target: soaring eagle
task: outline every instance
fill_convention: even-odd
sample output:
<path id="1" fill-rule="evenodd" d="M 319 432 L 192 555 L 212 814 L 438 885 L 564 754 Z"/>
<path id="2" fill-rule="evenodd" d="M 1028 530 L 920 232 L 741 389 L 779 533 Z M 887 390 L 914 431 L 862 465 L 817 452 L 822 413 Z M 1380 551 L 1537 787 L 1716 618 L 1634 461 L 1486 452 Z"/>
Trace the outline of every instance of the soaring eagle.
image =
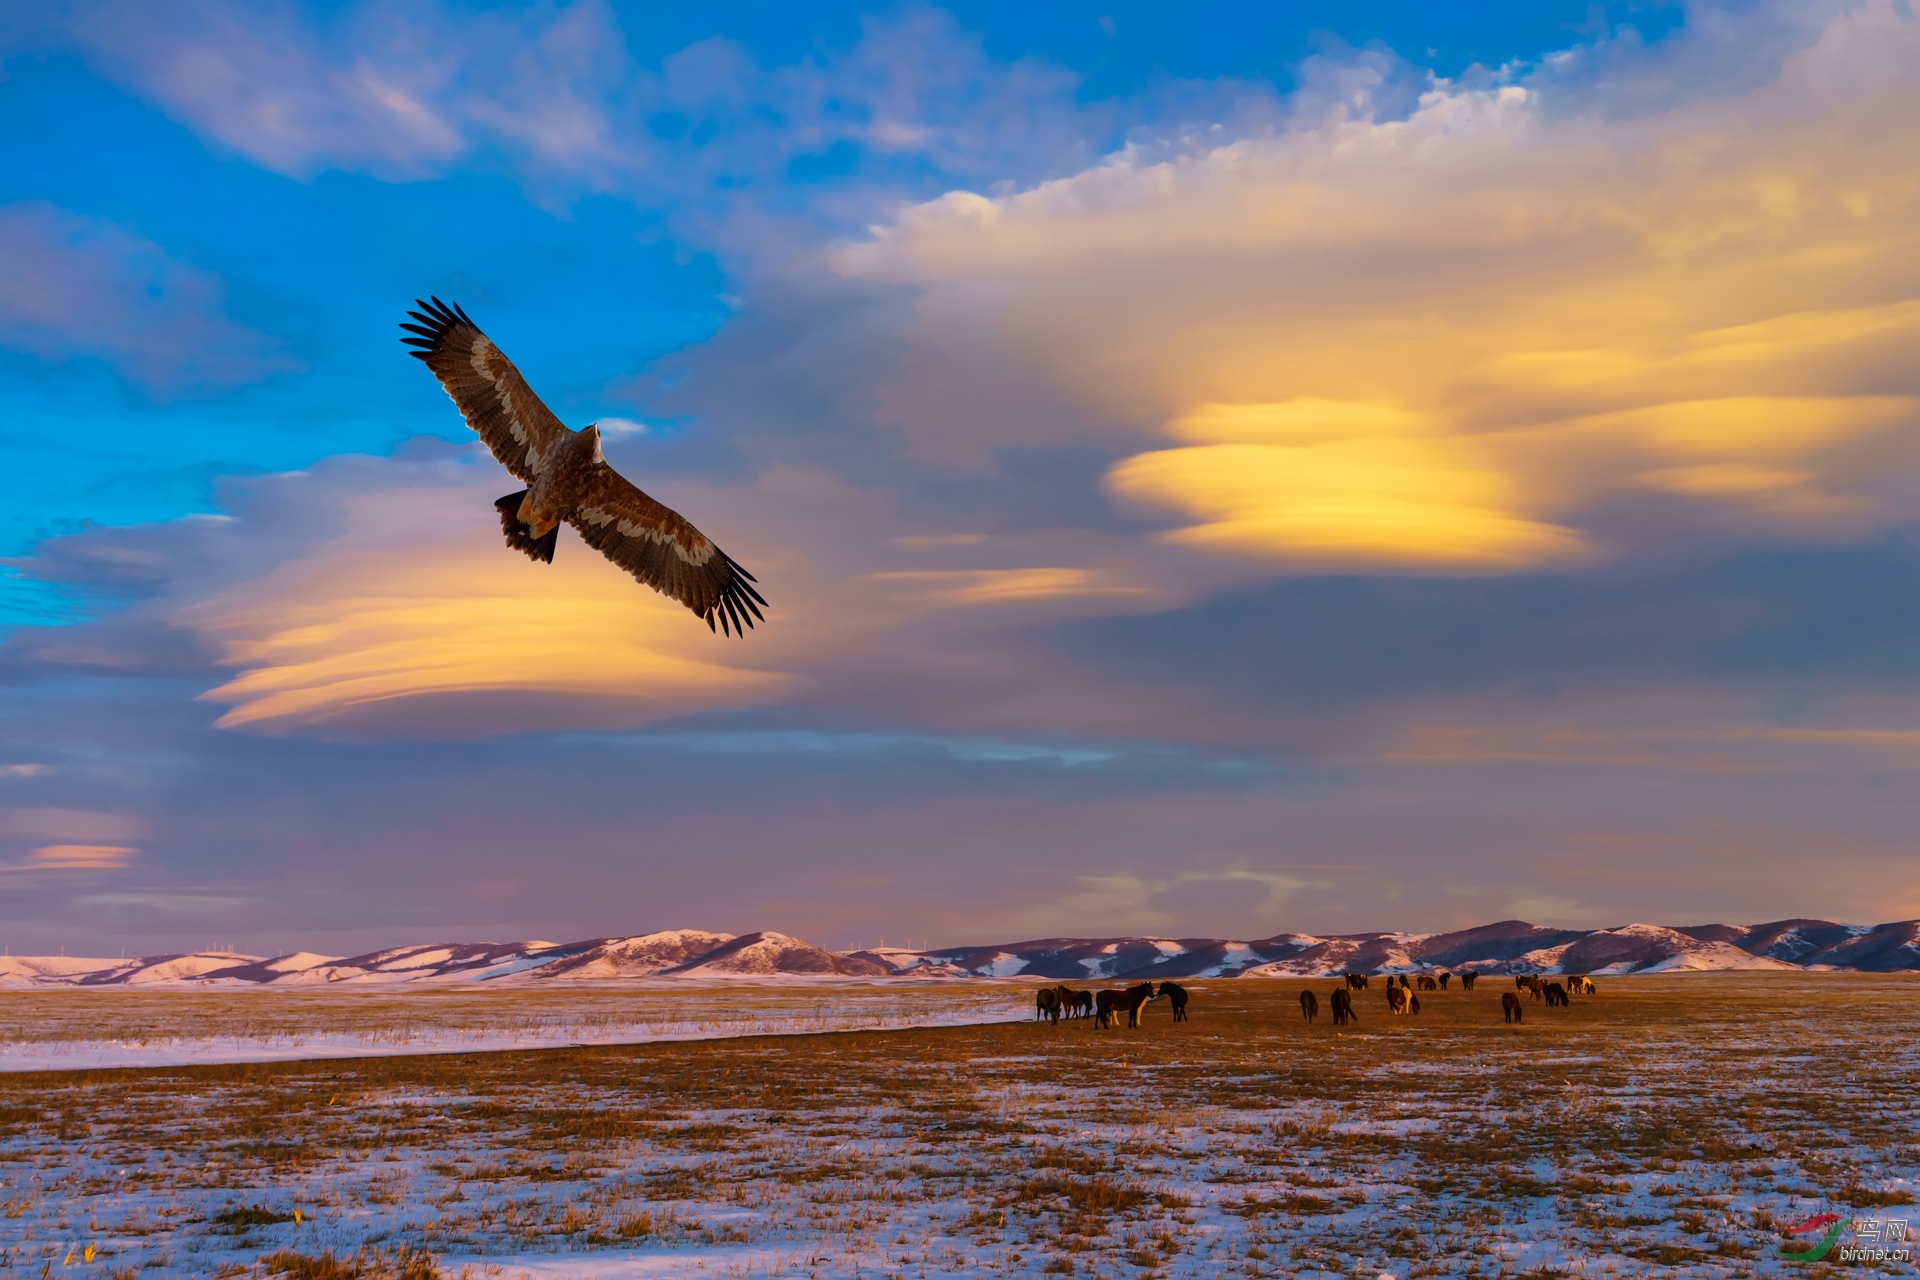
<path id="1" fill-rule="evenodd" d="M 649 497 L 606 464 L 595 424 L 577 432 L 566 428 L 533 392 L 519 372 L 458 305 L 450 306 L 435 298 L 407 314 L 420 323 L 399 326 L 414 336 L 402 339 L 435 375 L 469 424 L 503 466 L 530 486 L 496 501 L 508 545 L 541 562 L 552 563 L 560 522 L 570 522 L 583 539 L 643 583 L 683 603 L 719 631 L 743 636 L 766 603 L 752 585 L 756 579 L 677 513 Z"/>

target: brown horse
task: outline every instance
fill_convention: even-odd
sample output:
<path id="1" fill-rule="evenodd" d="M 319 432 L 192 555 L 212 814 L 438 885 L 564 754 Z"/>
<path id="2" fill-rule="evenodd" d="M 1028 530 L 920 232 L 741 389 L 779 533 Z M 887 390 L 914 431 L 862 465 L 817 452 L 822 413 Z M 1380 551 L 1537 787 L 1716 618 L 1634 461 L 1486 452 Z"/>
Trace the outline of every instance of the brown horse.
<path id="1" fill-rule="evenodd" d="M 1467 971 L 1469 972 L 1462 972 L 1459 976 L 1463 989 L 1471 991 L 1479 975 L 1475 972 Z"/>
<path id="2" fill-rule="evenodd" d="M 1094 997 L 1092 992 L 1085 990 L 1070 991 L 1068 998 L 1063 999 L 1063 1008 L 1069 1010 L 1072 1015 L 1083 1018 L 1092 1016 L 1094 1009 Z"/>
<path id="3" fill-rule="evenodd" d="M 1343 987 L 1335 990 L 1330 999 L 1333 1024 L 1340 1027 L 1351 1021 L 1358 1021 L 1353 1009 L 1350 995 L 1348 989 Z"/>
<path id="4" fill-rule="evenodd" d="M 1120 991 L 1103 990 L 1094 993 L 1096 1026 L 1103 1029 L 1112 1025 L 1114 1012 L 1123 1006 L 1126 994 Z"/>
<path id="5" fill-rule="evenodd" d="M 1127 1028 L 1138 1028 L 1140 1024 L 1140 1013 L 1144 1005 L 1156 997 L 1154 983 L 1148 982 L 1134 986 L 1123 993 L 1123 1007 L 1127 1010 Z"/>
<path id="6" fill-rule="evenodd" d="M 1567 986 L 1571 994 L 1591 995 L 1595 994 L 1595 986 L 1591 979 L 1585 976 L 1577 975 L 1569 978 Z"/>
<path id="7" fill-rule="evenodd" d="M 1313 1023 L 1317 1018 L 1319 1007 L 1317 998 L 1311 990 L 1303 990 L 1300 994 L 1299 1001 L 1303 1017 L 1308 1023 Z"/>
<path id="8" fill-rule="evenodd" d="M 1440 985 L 1435 978 L 1425 975 L 1420 975 L 1415 979 L 1418 990 L 1438 990 Z"/>
<path id="9" fill-rule="evenodd" d="M 1523 1011 L 1523 1005 L 1516 993 L 1508 992 L 1502 994 L 1501 1001 L 1505 1023 L 1518 1023 L 1522 1021 Z"/>
<path id="10" fill-rule="evenodd" d="M 1168 999 L 1171 1007 L 1174 1023 L 1188 1021 L 1186 1011 L 1189 995 L 1185 988 L 1171 982 L 1161 982 L 1158 994 Z"/>
<path id="11" fill-rule="evenodd" d="M 1398 1015 L 1407 1012 L 1410 995 L 1406 988 L 1397 985 L 1387 988 L 1387 996 L 1390 1014 Z"/>
<path id="12" fill-rule="evenodd" d="M 1529 991 L 1531 999 L 1537 1000 L 1544 997 L 1544 987 L 1541 979 L 1537 976 L 1526 975 L 1516 978 L 1516 989 Z"/>
<path id="13" fill-rule="evenodd" d="M 1421 1003 L 1417 995 L 1408 995 L 1408 1012 L 1413 1015 L 1418 1015 L 1421 1011 Z"/>
<path id="14" fill-rule="evenodd" d="M 1040 989 L 1036 994 L 1036 1020 L 1046 1020 L 1057 1023 L 1061 1015 L 1059 992 L 1053 988 Z"/>
<path id="15" fill-rule="evenodd" d="M 1566 1007 L 1570 1003 L 1567 991 L 1560 983 L 1550 983 L 1545 986 L 1545 1000 L 1549 1007 Z"/>

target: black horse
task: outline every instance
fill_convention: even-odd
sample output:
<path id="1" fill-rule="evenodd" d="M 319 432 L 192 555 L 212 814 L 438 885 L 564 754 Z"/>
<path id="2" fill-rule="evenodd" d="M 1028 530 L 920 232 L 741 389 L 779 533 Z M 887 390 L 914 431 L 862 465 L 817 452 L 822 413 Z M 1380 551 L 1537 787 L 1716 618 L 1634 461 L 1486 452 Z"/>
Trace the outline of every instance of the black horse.
<path id="1" fill-rule="evenodd" d="M 1299 1001 L 1304 1019 L 1310 1023 L 1314 1022 L 1317 1018 L 1319 1007 L 1317 998 L 1311 990 L 1303 990 L 1300 994 Z"/>
<path id="2" fill-rule="evenodd" d="M 1186 1011 L 1189 995 L 1185 988 L 1171 982 L 1161 982 L 1159 989 L 1159 996 L 1167 998 L 1170 1002 L 1174 1023 L 1188 1021 Z"/>
<path id="3" fill-rule="evenodd" d="M 1347 972 L 1344 976 L 1347 990 L 1363 990 L 1368 988 L 1368 975 L 1363 973 Z"/>
<path id="4" fill-rule="evenodd" d="M 1036 993 L 1036 1020 L 1045 1020 L 1057 1023 L 1061 1015 L 1061 1005 L 1058 991 L 1052 988 L 1045 988 Z"/>
<path id="5" fill-rule="evenodd" d="M 1479 975 L 1475 972 L 1469 971 L 1464 971 L 1458 975 L 1464 990 L 1471 991 Z"/>
<path id="6" fill-rule="evenodd" d="M 1351 1021 L 1357 1021 L 1349 992 L 1345 987 L 1333 991 L 1330 1001 L 1334 1026 L 1342 1026 Z"/>

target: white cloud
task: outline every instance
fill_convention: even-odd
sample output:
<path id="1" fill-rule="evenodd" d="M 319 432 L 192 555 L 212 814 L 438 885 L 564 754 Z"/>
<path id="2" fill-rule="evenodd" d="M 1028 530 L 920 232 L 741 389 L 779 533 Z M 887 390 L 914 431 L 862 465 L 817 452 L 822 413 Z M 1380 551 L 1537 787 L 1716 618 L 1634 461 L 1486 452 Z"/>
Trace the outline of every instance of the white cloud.
<path id="1" fill-rule="evenodd" d="M 315 19 L 290 7 L 198 0 L 161 9 L 124 0 L 96 0 L 80 5 L 68 36 L 100 71 L 162 107 L 202 136 L 264 167 L 299 178 L 336 168 L 402 181 L 436 176 L 459 164 L 507 162 L 540 199 L 562 202 L 582 192 L 612 192 L 706 224 L 787 181 L 790 166 L 829 159 L 837 144 L 861 147 L 881 170 L 854 202 L 870 212 L 899 185 L 884 172 L 897 159 L 908 185 L 924 190 L 930 168 L 964 180 L 1051 171 L 1091 158 L 1091 138 L 1107 129 L 1111 112 L 1075 102 L 1076 76 L 1032 59 L 997 62 L 945 12 L 927 7 L 863 21 L 861 37 L 848 49 L 819 48 L 792 65 L 764 67 L 743 47 L 718 37 L 701 40 L 649 67 L 630 55 L 620 17 L 602 0 L 472 12 L 436 3 L 403 8 L 360 3 Z M 827 201 L 809 211 L 833 219 L 847 214 Z M 792 213 L 797 204 L 770 198 L 761 203 Z"/>

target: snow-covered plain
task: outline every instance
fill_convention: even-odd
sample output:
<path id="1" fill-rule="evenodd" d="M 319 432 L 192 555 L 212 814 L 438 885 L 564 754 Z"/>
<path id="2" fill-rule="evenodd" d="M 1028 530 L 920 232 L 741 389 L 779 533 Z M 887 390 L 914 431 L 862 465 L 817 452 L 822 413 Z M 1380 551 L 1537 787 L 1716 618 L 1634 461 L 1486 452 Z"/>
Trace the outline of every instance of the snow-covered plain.
<path id="1" fill-rule="evenodd" d="M 1735 971 L 1610 980 L 1565 1010 L 1530 1002 L 1521 1026 L 1502 1024 L 1498 999 L 1510 981 L 1423 995 L 1419 1018 L 1389 1017 L 1379 988 L 1357 994 L 1360 1023 L 1343 1031 L 1303 1022 L 1294 998 L 1327 982 L 1193 982 L 1192 1021 L 1175 1027 L 1156 1003 L 1139 1032 L 1021 1023 L 583 1049 L 0 1077 L 0 1268 L 16 1274 L 231 1277 L 287 1272 L 407 1276 L 1078 1276 L 1804 1275 L 1772 1254 L 1786 1227 L 1828 1210 L 1919 1230 L 1920 1087 L 1912 976 Z M 948 983 L 924 996 L 1029 1001 L 1031 987 Z M 66 1001 L 90 1016 L 98 997 L 37 992 L 5 999 Z M 735 985 L 708 995 L 714 1005 L 765 997 Z M 360 1268 L 322 1272 L 310 1261 L 330 1254 Z"/>
<path id="2" fill-rule="evenodd" d="M 0 1009 L 0 1072 L 282 1061 L 615 1045 L 770 1035 L 798 1035 L 991 1023 L 1027 1016 L 1033 1008 L 1029 992 L 980 987 L 935 993 L 904 984 L 786 977 L 777 985 L 736 981 L 562 984 L 532 991 L 520 987 L 389 992 L 362 989 L 183 992 L 112 988 L 14 995 Z"/>

